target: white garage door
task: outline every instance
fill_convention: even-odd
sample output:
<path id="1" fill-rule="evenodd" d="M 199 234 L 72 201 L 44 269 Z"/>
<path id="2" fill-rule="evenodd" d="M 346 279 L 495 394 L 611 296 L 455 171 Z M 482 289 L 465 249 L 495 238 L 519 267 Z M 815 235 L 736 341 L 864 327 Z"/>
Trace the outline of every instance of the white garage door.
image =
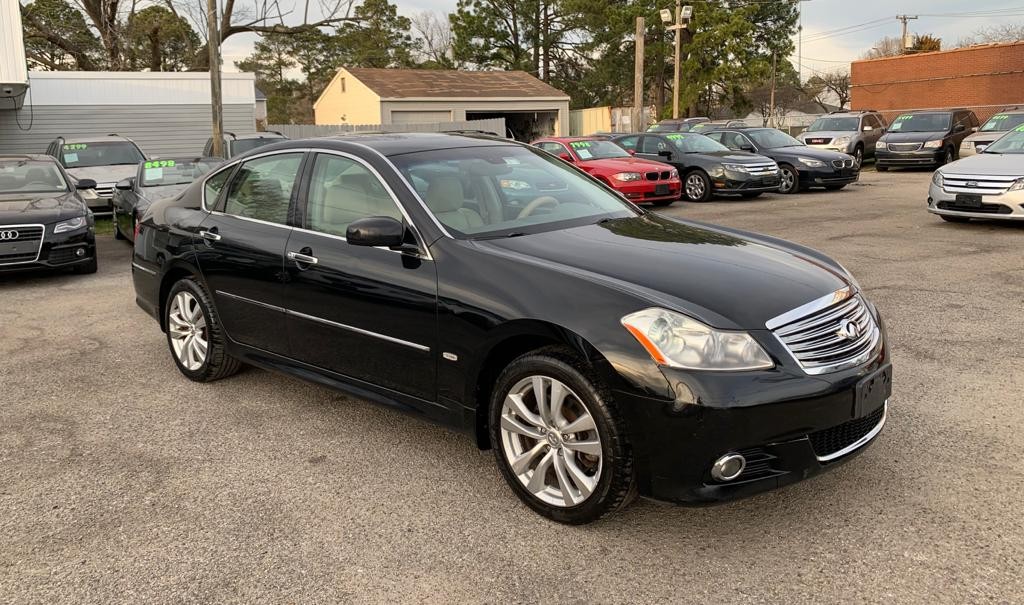
<path id="1" fill-rule="evenodd" d="M 422 111 L 410 110 L 392 110 L 391 115 L 392 123 L 400 124 L 423 123 L 452 122 L 451 110 L 426 110 Z"/>

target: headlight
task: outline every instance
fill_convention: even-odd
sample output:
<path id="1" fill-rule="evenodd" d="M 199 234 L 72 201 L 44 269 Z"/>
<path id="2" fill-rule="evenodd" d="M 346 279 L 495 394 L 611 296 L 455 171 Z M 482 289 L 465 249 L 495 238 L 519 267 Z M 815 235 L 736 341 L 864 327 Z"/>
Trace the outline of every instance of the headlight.
<path id="1" fill-rule="evenodd" d="M 1018 178 L 1008 189 L 1008 191 L 1017 191 L 1024 190 L 1024 178 Z"/>
<path id="2" fill-rule="evenodd" d="M 623 182 L 628 182 L 637 181 L 642 179 L 642 175 L 640 173 L 632 172 L 624 172 L 612 175 L 612 178 Z"/>
<path id="3" fill-rule="evenodd" d="M 838 146 L 844 146 L 848 145 L 851 139 L 847 136 L 848 137 L 839 137 L 833 140 L 833 145 Z"/>
<path id="4" fill-rule="evenodd" d="M 53 231 L 56 234 L 76 230 L 85 227 L 87 223 L 86 217 L 82 216 L 56 224 Z"/>
<path id="5" fill-rule="evenodd" d="M 942 187 L 944 183 L 943 176 L 940 171 L 936 170 L 933 174 L 932 179 L 932 183 L 938 187 Z"/>
<path id="6" fill-rule="evenodd" d="M 881 140 L 876 142 L 875 147 L 877 149 L 886 149 L 887 147 L 887 143 Z"/>
<path id="7" fill-rule="evenodd" d="M 772 368 L 774 364 L 760 345 L 747 332 L 732 332 L 716 330 L 692 318 L 661 308 L 649 308 L 623 317 L 621 323 L 638 341 L 658 364 L 670 367 L 699 370 L 732 371 Z"/>
<path id="8" fill-rule="evenodd" d="M 932 140 L 934 141 L 929 141 L 924 144 L 922 148 L 929 149 L 936 149 L 942 147 L 943 143 L 943 140 Z"/>
<path id="9" fill-rule="evenodd" d="M 747 166 L 743 164 L 727 163 L 723 163 L 723 167 L 727 170 L 746 173 L 748 170 Z"/>
<path id="10" fill-rule="evenodd" d="M 964 141 L 962 145 L 966 148 L 971 149 L 975 148 L 975 143 L 972 141 Z"/>
<path id="11" fill-rule="evenodd" d="M 674 169 L 673 168 L 670 172 L 669 178 L 672 179 L 678 179 L 679 175 L 678 170 Z"/>
<path id="12" fill-rule="evenodd" d="M 826 163 L 822 161 L 810 158 L 798 157 L 798 161 L 804 164 L 805 166 L 813 168 L 823 167 L 826 166 Z"/>

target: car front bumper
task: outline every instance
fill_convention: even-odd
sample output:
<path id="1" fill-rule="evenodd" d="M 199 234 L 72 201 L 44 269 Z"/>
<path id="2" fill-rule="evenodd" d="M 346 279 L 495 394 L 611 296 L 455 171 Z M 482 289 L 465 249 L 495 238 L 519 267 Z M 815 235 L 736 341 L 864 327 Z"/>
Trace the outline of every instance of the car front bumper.
<path id="1" fill-rule="evenodd" d="M 891 380 L 891 363 L 882 326 L 882 344 L 869 362 L 856 368 L 812 377 L 797 370 L 777 367 L 770 371 L 732 373 L 663 371 L 678 395 L 674 401 L 658 400 L 615 392 L 615 398 L 632 431 L 641 494 L 655 499 L 690 505 L 714 504 L 764 492 L 823 473 L 860 454 L 880 434 L 888 413 L 888 399 L 871 405 L 857 402 L 856 391 L 859 382 L 882 374 Z M 710 471 L 716 460 L 729 453 L 740 453 L 748 463 L 739 477 L 730 481 L 715 480 Z"/>
<path id="2" fill-rule="evenodd" d="M 756 176 L 729 170 L 718 176 L 712 176 L 712 187 L 715 194 L 731 194 L 754 193 L 778 191 L 781 183 L 779 174 L 764 176 Z"/>
<path id="3" fill-rule="evenodd" d="M 856 147 L 855 143 L 844 145 L 836 145 L 831 143 L 825 144 L 813 144 L 805 143 L 808 147 L 816 149 L 824 150 L 853 155 Z"/>
<path id="4" fill-rule="evenodd" d="M 87 227 L 71 232 L 56 234 L 52 234 L 52 225 L 47 225 L 45 229 L 44 238 L 36 259 L 9 263 L 0 263 L 0 272 L 4 273 L 45 269 L 57 269 L 70 267 L 87 262 L 95 258 L 96 254 L 94 227 L 90 223 Z"/>
<path id="5" fill-rule="evenodd" d="M 1024 191 L 1009 192 L 997 195 L 987 195 L 981 196 L 981 206 L 969 205 L 957 200 L 957 194 L 946 191 L 941 187 L 931 182 L 929 189 L 928 204 L 928 211 L 933 214 L 968 218 L 1006 220 L 1024 220 Z"/>
<path id="6" fill-rule="evenodd" d="M 650 181 L 646 180 L 633 182 L 619 183 L 612 180 L 612 187 L 621 193 L 629 200 L 638 203 L 679 199 L 681 192 L 681 180 L 677 179 Z"/>
<path id="7" fill-rule="evenodd" d="M 830 166 L 810 168 L 812 167 L 799 166 L 797 169 L 801 188 L 830 186 L 835 185 L 845 185 L 858 181 L 860 172 L 857 168 L 845 168 L 837 169 Z"/>
<path id="8" fill-rule="evenodd" d="M 940 165 L 943 161 L 945 156 L 945 150 L 941 148 L 936 149 L 923 149 L 911 152 L 894 152 L 887 149 L 877 149 L 875 154 L 876 160 L 876 166 L 887 167 L 927 167 Z"/>

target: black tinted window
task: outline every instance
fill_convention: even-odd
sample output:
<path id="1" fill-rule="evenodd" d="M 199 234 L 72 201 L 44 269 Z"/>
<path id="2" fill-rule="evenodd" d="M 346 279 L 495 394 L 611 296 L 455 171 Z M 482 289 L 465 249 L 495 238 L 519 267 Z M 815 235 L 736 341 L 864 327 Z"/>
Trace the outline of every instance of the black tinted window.
<path id="1" fill-rule="evenodd" d="M 288 153 L 257 158 L 244 163 L 239 168 L 230 186 L 226 200 L 224 213 L 281 224 L 286 224 L 290 199 L 302 157 L 302 153 Z"/>

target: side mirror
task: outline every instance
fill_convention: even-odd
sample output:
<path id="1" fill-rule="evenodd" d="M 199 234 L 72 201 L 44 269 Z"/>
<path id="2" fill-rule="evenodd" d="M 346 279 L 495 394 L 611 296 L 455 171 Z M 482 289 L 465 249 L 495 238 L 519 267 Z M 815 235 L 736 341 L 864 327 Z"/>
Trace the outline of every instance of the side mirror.
<path id="1" fill-rule="evenodd" d="M 755 150 L 753 146 L 749 144 L 742 144 L 739 146 L 739 150 L 753 153 Z"/>
<path id="2" fill-rule="evenodd" d="M 76 182 L 76 189 L 81 190 L 85 190 L 96 189 L 97 185 L 96 181 L 92 179 L 81 179 Z"/>
<path id="3" fill-rule="evenodd" d="M 864 133 L 865 132 L 869 132 L 873 131 L 873 127 L 869 125 L 865 125 L 863 128 Z"/>
<path id="4" fill-rule="evenodd" d="M 564 161 L 572 163 L 573 162 L 573 158 L 567 153 L 563 152 L 558 155 L 558 157 Z"/>
<path id="5" fill-rule="evenodd" d="M 626 149 L 627 153 L 632 156 L 635 156 L 636 154 L 636 153 L 635 149 Z"/>
<path id="6" fill-rule="evenodd" d="M 667 160 L 671 160 L 673 156 L 672 152 L 669 150 L 661 150 L 658 152 L 658 156 L 666 159 Z"/>
<path id="7" fill-rule="evenodd" d="M 958 133 L 963 132 L 967 129 L 966 128 L 965 125 L 961 124 L 957 124 L 954 128 L 954 132 Z"/>
<path id="8" fill-rule="evenodd" d="M 975 126 L 970 129 L 972 133 L 975 133 L 979 131 L 979 127 L 977 126 Z"/>
<path id="9" fill-rule="evenodd" d="M 133 183 L 131 178 L 125 178 L 115 184 L 115 189 L 123 191 L 128 191 L 132 189 Z"/>
<path id="10" fill-rule="evenodd" d="M 369 217 L 354 221 L 346 228 L 346 238 L 349 244 L 360 246 L 397 248 L 402 246 L 405 238 L 406 228 L 400 221 L 390 217 Z"/>

